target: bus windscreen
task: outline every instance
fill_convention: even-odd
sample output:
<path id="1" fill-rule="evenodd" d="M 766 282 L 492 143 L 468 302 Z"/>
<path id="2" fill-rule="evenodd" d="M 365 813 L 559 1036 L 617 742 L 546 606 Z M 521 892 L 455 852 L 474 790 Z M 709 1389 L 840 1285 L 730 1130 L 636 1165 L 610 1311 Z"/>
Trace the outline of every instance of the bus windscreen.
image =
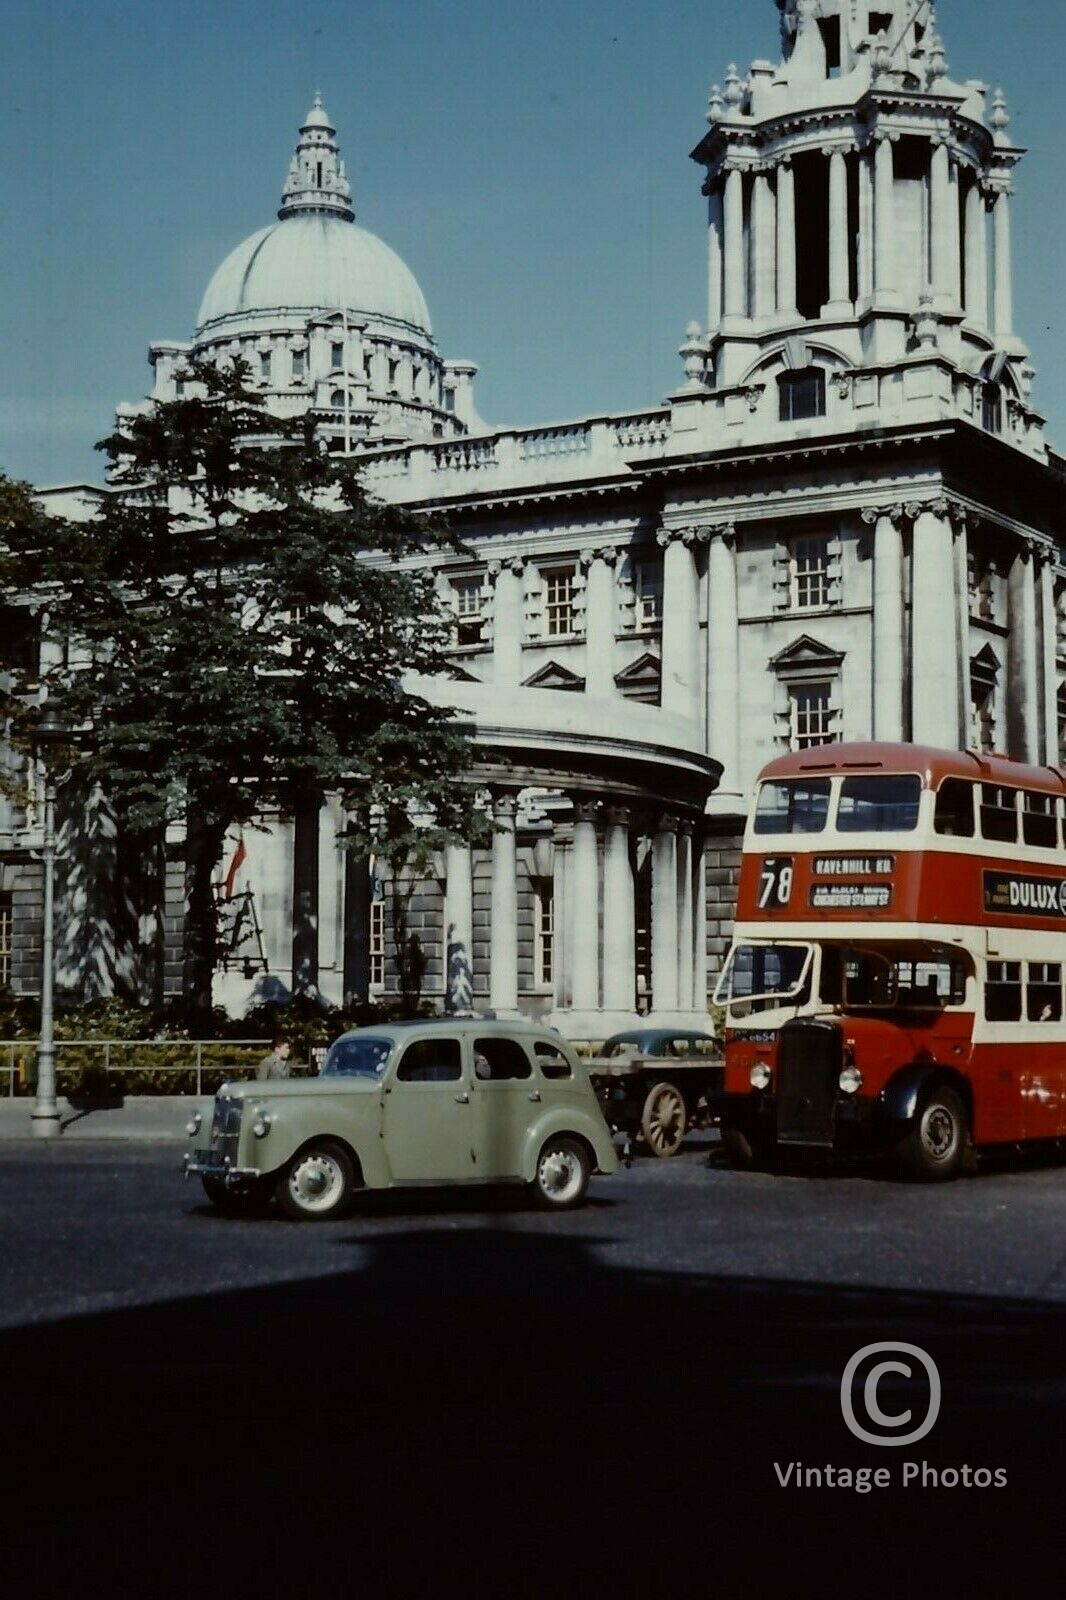
<path id="1" fill-rule="evenodd" d="M 831 786 L 828 779 L 765 782 L 759 790 L 754 819 L 754 832 L 759 835 L 809 834 L 822 832 L 827 825 Z"/>
<path id="2" fill-rule="evenodd" d="M 837 827 L 840 832 L 909 832 L 917 829 L 922 780 L 917 775 L 850 776 L 844 779 L 841 790 L 837 816 Z"/>

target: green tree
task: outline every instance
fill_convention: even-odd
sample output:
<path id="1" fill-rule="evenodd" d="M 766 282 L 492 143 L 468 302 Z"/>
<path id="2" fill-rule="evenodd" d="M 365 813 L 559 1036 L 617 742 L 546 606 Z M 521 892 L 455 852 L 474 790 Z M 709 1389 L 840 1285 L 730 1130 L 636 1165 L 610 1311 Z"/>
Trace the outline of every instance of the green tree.
<path id="1" fill-rule="evenodd" d="M 276 808 L 289 813 L 338 790 L 354 818 L 349 845 L 400 860 L 478 830 L 462 779 L 468 749 L 444 710 L 404 687 L 407 673 L 446 675 L 448 633 L 434 586 L 433 559 L 457 545 L 441 522 L 374 501 L 365 491 L 355 460 L 327 453 L 308 425 L 271 417 L 247 386 L 248 368 L 192 360 L 181 399 L 153 403 L 98 446 L 109 456 L 112 491 L 89 522 L 41 519 L 20 491 L 4 507 L 10 586 L 43 599 L 54 662 L 44 671 L 44 685 L 78 735 L 64 755 L 85 793 L 101 784 L 126 834 L 152 842 L 175 819 L 186 825 L 185 1003 L 190 1024 L 207 1029 L 217 940 L 212 878 L 227 830 Z M 19 703 L 31 686 L 25 672 L 14 672 L 12 709 L 29 737 Z"/>

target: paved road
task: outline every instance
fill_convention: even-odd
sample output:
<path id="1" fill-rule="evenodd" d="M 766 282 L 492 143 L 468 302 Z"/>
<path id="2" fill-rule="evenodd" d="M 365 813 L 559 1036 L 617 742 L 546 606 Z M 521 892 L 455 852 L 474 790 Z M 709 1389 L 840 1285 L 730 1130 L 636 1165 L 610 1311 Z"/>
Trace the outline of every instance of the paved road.
<path id="1" fill-rule="evenodd" d="M 5 1144 L 0 1150 L 0 1369 L 6 1376 L 0 1413 L 0 1503 L 8 1527 L 0 1552 L 18 1571 L 158 1585 L 236 1572 L 242 1590 L 339 1571 L 343 1591 L 517 1594 L 613 1585 L 654 1595 L 705 1591 L 806 1593 L 797 1574 L 813 1568 L 821 1595 L 856 1592 L 846 1567 L 857 1560 L 864 1592 L 956 1592 L 971 1559 L 979 1570 L 966 1595 L 992 1593 L 1043 1557 L 1061 1562 L 1054 1504 L 1061 1481 L 1066 1400 L 1066 1166 L 1014 1166 L 942 1189 L 909 1188 L 864 1177 L 749 1177 L 718 1166 L 713 1140 L 698 1140 L 675 1163 L 642 1163 L 594 1186 L 592 1204 L 577 1215 L 543 1217 L 510 1192 L 368 1196 L 351 1219 L 322 1227 L 217 1218 L 176 1172 L 176 1149 L 159 1144 Z M 860 1346 L 894 1339 L 930 1353 L 944 1383 L 940 1420 L 926 1439 L 903 1451 L 860 1444 L 841 1419 L 840 1374 Z M 789 1464 L 890 1470 L 891 1485 L 868 1493 L 776 1481 Z M 877 1393 L 884 1410 L 926 1415 L 928 1392 L 888 1376 Z M 935 1484 L 965 1467 L 1007 1475 L 1003 1489 Z M 904 1458 L 928 1481 L 902 1485 Z"/>

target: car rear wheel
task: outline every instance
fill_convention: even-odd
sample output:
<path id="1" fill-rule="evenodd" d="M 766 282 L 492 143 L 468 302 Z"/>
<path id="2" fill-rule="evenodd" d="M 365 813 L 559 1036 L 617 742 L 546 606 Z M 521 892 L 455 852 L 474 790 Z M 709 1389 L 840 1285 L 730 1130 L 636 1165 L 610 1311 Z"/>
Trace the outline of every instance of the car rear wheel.
<path id="1" fill-rule="evenodd" d="M 932 1090 L 920 1104 L 913 1122 L 897 1148 L 897 1161 L 903 1175 L 915 1181 L 928 1182 L 947 1181 L 956 1177 L 966 1156 L 969 1134 L 967 1118 L 961 1097 L 951 1088 Z"/>
<path id="2" fill-rule="evenodd" d="M 342 1215 L 349 1206 L 356 1187 L 355 1173 L 351 1159 L 344 1147 L 334 1140 L 323 1139 L 312 1142 L 297 1153 L 283 1170 L 277 1182 L 276 1193 L 279 1204 L 286 1215 L 294 1220 L 324 1220 Z"/>
<path id="3" fill-rule="evenodd" d="M 532 1185 L 538 1204 L 549 1210 L 571 1209 L 583 1203 L 587 1194 L 591 1169 L 588 1154 L 580 1141 L 571 1137 L 562 1136 L 550 1139 L 541 1151 Z"/>
<path id="4" fill-rule="evenodd" d="M 645 1100 L 641 1117 L 641 1130 L 648 1149 L 655 1157 L 666 1158 L 675 1155 L 680 1148 L 687 1126 L 687 1112 L 683 1094 L 673 1082 L 665 1081 L 656 1084 L 651 1088 Z"/>

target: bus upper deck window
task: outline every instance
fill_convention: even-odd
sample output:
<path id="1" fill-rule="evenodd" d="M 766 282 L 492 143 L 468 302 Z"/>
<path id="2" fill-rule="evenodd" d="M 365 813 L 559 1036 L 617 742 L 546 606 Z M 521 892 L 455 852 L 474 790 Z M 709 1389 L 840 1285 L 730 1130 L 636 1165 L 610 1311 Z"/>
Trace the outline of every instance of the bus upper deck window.
<path id="1" fill-rule="evenodd" d="M 1023 790 L 1022 800 L 1023 804 L 1022 822 L 1024 843 L 1030 846 L 1053 849 L 1057 847 L 1057 822 L 1055 797 L 1049 794 Z"/>
<path id="2" fill-rule="evenodd" d="M 936 833 L 969 838 L 974 836 L 974 785 L 966 780 L 950 778 L 943 782 L 936 796 L 934 825 Z"/>
<path id="3" fill-rule="evenodd" d="M 980 818 L 982 838 L 1003 842 L 1018 842 L 1018 817 L 1016 799 L 1018 791 L 1012 788 L 994 784 L 981 784 Z"/>
<path id="4" fill-rule="evenodd" d="M 758 835 L 773 835 L 818 833 L 824 830 L 827 822 L 830 793 L 830 779 L 813 779 L 770 782 L 764 783 L 759 790 L 754 819 L 754 832 Z"/>
<path id="5" fill-rule="evenodd" d="M 921 781 L 917 775 L 849 776 L 843 782 L 838 810 L 837 827 L 840 832 L 909 832 L 917 828 Z"/>

